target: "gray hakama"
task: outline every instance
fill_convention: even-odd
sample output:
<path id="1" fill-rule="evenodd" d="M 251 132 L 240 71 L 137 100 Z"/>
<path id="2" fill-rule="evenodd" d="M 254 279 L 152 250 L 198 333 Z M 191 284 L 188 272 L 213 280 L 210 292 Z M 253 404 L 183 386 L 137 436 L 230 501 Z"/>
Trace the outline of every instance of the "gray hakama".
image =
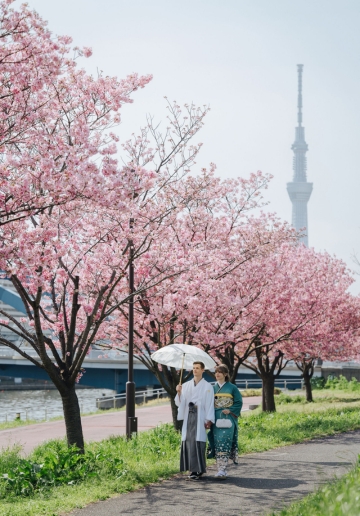
<path id="1" fill-rule="evenodd" d="M 193 403 L 189 403 L 189 410 L 187 424 L 186 440 L 182 441 L 180 457 L 180 471 L 187 471 L 201 473 L 206 473 L 206 464 L 205 455 L 206 443 L 201 441 L 196 441 L 197 431 L 197 423 L 198 419 L 197 408 Z"/>

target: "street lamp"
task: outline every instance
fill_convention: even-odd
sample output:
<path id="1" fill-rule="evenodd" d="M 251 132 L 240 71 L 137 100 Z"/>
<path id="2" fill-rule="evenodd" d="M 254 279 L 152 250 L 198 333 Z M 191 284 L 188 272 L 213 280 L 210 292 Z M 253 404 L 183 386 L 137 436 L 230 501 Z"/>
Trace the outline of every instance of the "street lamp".
<path id="1" fill-rule="evenodd" d="M 135 387 L 133 367 L 133 359 L 134 347 L 133 343 L 134 329 L 134 298 L 133 294 L 135 290 L 134 285 L 134 246 L 132 238 L 129 242 L 129 251 L 130 255 L 129 260 L 129 284 L 130 298 L 129 302 L 128 325 L 129 339 L 128 346 L 128 380 L 126 384 L 126 435 L 129 440 L 133 435 L 137 433 L 137 417 L 135 417 Z M 133 230 L 134 219 L 130 217 L 130 230 Z"/>

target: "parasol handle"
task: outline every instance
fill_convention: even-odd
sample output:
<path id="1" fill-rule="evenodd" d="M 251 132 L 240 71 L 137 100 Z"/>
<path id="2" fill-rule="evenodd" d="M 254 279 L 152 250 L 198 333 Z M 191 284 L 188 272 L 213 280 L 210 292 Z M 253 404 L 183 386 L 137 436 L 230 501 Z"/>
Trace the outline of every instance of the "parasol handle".
<path id="1" fill-rule="evenodd" d="M 182 385 L 182 378 L 183 374 L 184 362 L 185 354 L 184 352 L 182 360 L 182 364 L 180 378 L 180 383 L 178 384 Z"/>

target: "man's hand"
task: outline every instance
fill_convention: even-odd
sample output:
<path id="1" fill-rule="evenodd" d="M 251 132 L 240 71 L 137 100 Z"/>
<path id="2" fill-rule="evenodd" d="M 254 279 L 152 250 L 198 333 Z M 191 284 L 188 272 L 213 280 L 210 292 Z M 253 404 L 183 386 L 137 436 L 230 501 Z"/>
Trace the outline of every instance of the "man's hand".
<path id="1" fill-rule="evenodd" d="M 181 395 L 182 391 L 182 384 L 181 386 L 180 384 L 176 386 L 176 390 L 179 396 Z"/>
<path id="2" fill-rule="evenodd" d="M 204 423 L 205 429 L 210 429 L 212 425 L 212 422 L 211 421 L 207 421 Z"/>

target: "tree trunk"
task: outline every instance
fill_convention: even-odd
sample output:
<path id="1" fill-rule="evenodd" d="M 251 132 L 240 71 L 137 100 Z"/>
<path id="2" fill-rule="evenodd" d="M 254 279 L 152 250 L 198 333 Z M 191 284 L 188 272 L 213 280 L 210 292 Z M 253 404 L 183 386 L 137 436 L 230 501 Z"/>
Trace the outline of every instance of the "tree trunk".
<path id="1" fill-rule="evenodd" d="M 306 364 L 303 370 L 303 377 L 305 386 L 306 394 L 306 401 L 309 402 L 313 402 L 312 388 L 311 381 L 314 371 L 314 362 L 312 362 Z"/>
<path id="2" fill-rule="evenodd" d="M 312 390 L 311 381 L 310 382 L 311 378 L 307 374 L 305 375 L 304 376 L 304 380 L 306 395 L 306 401 L 309 402 L 313 402 Z"/>
<path id="3" fill-rule="evenodd" d="M 60 394 L 62 398 L 63 408 L 65 421 L 67 441 L 69 446 L 76 446 L 82 454 L 84 451 L 84 442 L 80 412 L 80 409 L 77 396 L 75 389 L 75 384 L 69 387 L 67 386 Z"/>
<path id="4" fill-rule="evenodd" d="M 274 350 L 272 346 L 268 344 L 262 345 L 259 337 L 255 342 L 256 346 L 255 349 L 256 361 L 249 363 L 244 362 L 244 365 L 255 372 L 262 379 L 262 412 L 275 412 L 276 410 L 274 391 L 275 380 L 280 374 L 283 369 L 286 365 L 287 361 L 284 361 L 284 353 L 280 350 Z M 271 351 L 276 351 L 276 353 L 273 357 L 269 356 Z"/>
<path id="5" fill-rule="evenodd" d="M 307 357 L 302 357 L 295 361 L 297 367 L 302 373 L 301 377 L 304 379 L 304 382 L 306 394 L 306 402 L 313 402 L 312 388 L 311 381 L 314 373 L 315 359 Z"/>
<path id="6" fill-rule="evenodd" d="M 276 411 L 274 391 L 274 385 L 275 379 L 273 374 L 271 374 L 262 376 L 262 412 L 274 412 Z"/>
<path id="7" fill-rule="evenodd" d="M 176 406 L 174 398 L 171 395 L 170 399 L 172 414 L 174 428 L 178 431 L 181 431 L 182 429 L 182 421 L 178 421 L 177 418 L 178 411 L 178 407 Z"/>

